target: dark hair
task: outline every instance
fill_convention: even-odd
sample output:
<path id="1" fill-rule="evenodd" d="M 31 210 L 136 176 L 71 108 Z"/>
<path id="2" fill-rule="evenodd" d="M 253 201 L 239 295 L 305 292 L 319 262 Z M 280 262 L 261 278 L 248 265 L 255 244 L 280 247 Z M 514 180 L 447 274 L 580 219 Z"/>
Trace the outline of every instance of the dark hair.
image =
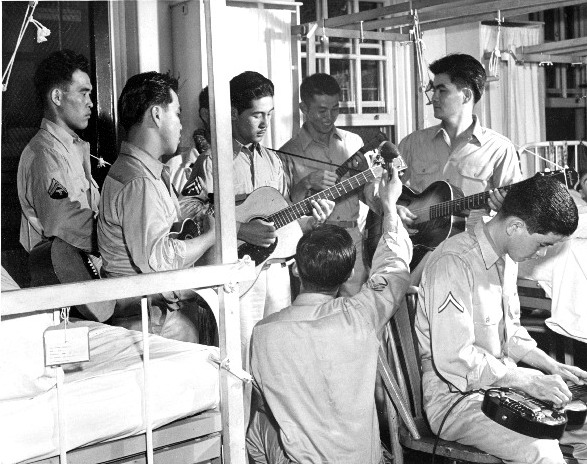
<path id="1" fill-rule="evenodd" d="M 72 77 L 75 71 L 79 70 L 89 75 L 89 63 L 87 58 L 83 55 L 68 49 L 64 49 L 52 53 L 44 59 L 38 66 L 34 75 L 34 85 L 36 90 L 38 103 L 43 108 L 45 107 L 47 94 L 55 87 L 63 88 L 72 83 Z"/>
<path id="2" fill-rule="evenodd" d="M 252 107 L 252 101 L 260 99 L 269 96 L 274 97 L 274 86 L 271 80 L 266 78 L 258 72 L 250 71 L 245 71 L 231 79 L 230 84 L 230 88 L 231 106 L 235 108 L 239 114 Z"/>
<path id="3" fill-rule="evenodd" d="M 327 95 L 329 96 L 340 95 L 341 89 L 335 78 L 330 75 L 323 73 L 317 73 L 303 79 L 300 88 L 300 97 L 303 102 L 309 105 L 315 95 Z"/>
<path id="4" fill-rule="evenodd" d="M 118 114 L 120 123 L 127 132 L 135 124 L 142 122 L 144 115 L 148 108 L 154 105 L 161 105 L 165 107 L 172 102 L 172 98 L 171 89 L 177 93 L 178 89 L 178 80 L 170 75 L 156 72 L 147 72 L 135 75 L 128 79 L 123 89 L 118 101 Z"/>
<path id="5" fill-rule="evenodd" d="M 578 210 L 568 190 L 564 184 L 550 176 L 537 175 L 522 182 L 512 185 L 508 191 L 499 213 L 504 217 L 516 216 L 524 221 L 529 233 L 547 234 L 552 233 L 565 236 L 571 235 L 576 229 L 578 225 Z"/>
<path id="6" fill-rule="evenodd" d="M 209 111 L 209 93 L 208 86 L 207 86 L 203 88 L 199 94 L 199 109 L 208 109 Z"/>
<path id="7" fill-rule="evenodd" d="M 477 103 L 480 99 L 484 91 L 486 80 L 486 73 L 482 65 L 478 60 L 471 56 L 466 54 L 450 54 L 433 62 L 429 67 L 433 74 L 447 74 L 450 78 L 452 83 L 460 90 L 466 87 L 472 89 L 474 96 L 474 102 Z"/>
<path id="8" fill-rule="evenodd" d="M 296 248 L 296 260 L 300 278 L 305 285 L 310 285 L 313 289 L 321 291 L 331 291 L 343 284 L 350 276 L 354 266 L 356 257 L 356 248 L 350 235 L 345 229 L 334 225 L 325 225 L 307 233 L 300 239 Z"/>

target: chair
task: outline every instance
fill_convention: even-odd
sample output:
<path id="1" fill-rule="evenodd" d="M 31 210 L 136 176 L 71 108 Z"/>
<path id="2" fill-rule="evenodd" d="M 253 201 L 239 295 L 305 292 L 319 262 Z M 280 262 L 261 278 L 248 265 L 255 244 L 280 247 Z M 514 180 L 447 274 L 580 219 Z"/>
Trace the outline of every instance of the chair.
<path id="1" fill-rule="evenodd" d="M 545 320 L 551 315 L 551 310 L 552 300 L 546 296 L 545 292 L 536 281 L 523 278 L 518 278 L 517 282 L 521 313 L 520 320 L 522 326 L 531 334 L 542 334 L 546 336 L 548 341 L 548 348 L 544 350 L 553 358 L 566 364 L 574 365 L 574 348 L 573 339 L 560 335 L 553 331 L 545 324 Z M 563 357 L 559 356 L 559 351 L 563 350 Z"/>
<path id="2" fill-rule="evenodd" d="M 436 436 L 431 432 L 423 413 L 420 359 L 414 333 L 414 322 L 417 298 L 417 289 L 413 286 L 407 293 L 405 302 L 400 307 L 386 328 L 388 359 L 404 397 L 409 399 L 409 404 L 412 409 L 413 419 L 418 430 L 419 438 L 410 433 L 404 422 L 398 420 L 394 411 L 387 413 L 390 420 L 390 433 L 397 433 L 397 437 L 391 437 L 391 444 L 399 443 L 403 448 L 428 454 L 432 454 Z M 474 447 L 439 439 L 435 455 L 444 457 L 453 463 L 486 463 L 499 464 L 503 461 Z M 562 447 L 567 464 L 578 463 L 572 457 L 567 458 L 571 453 L 570 447 Z M 403 453 L 394 452 L 394 463 L 403 464 Z"/>

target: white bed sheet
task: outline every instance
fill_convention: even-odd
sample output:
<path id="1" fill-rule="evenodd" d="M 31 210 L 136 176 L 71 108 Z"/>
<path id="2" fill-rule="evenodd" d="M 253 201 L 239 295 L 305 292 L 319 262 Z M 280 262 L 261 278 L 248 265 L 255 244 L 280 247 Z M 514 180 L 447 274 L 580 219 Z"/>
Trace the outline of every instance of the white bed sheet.
<path id="1" fill-rule="evenodd" d="M 143 412 L 143 378 L 141 333 L 86 321 L 75 324 L 89 325 L 91 360 L 78 366 L 70 365 L 65 374 L 64 397 L 66 420 L 66 450 L 103 441 L 135 435 L 145 430 Z M 218 368 L 207 359 L 210 352 L 217 353 L 217 348 L 165 339 L 155 335 L 150 335 L 151 365 L 150 369 L 152 422 L 154 428 L 176 420 L 217 406 L 219 402 Z M 59 438 L 56 388 L 31 398 L 0 401 L 0 463 L 7 464 L 59 455 Z"/>

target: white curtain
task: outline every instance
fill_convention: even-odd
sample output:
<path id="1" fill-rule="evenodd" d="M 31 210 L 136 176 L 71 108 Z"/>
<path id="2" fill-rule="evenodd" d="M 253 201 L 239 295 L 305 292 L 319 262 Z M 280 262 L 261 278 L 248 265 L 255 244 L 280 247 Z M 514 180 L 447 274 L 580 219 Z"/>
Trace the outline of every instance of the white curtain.
<path id="1" fill-rule="evenodd" d="M 256 71 L 271 79 L 275 87 L 275 95 L 274 100 L 275 110 L 270 133 L 267 134 L 263 143 L 268 147 L 279 148 L 291 137 L 293 121 L 292 82 L 291 24 L 292 18 L 292 10 L 281 10 L 265 8 L 228 7 L 225 22 L 225 36 L 231 43 L 231 55 L 224 58 L 230 61 L 229 69 L 232 77 L 244 71 Z"/>
<path id="2" fill-rule="evenodd" d="M 490 82 L 487 90 L 484 119 L 487 126 L 508 137 L 518 148 L 523 144 L 545 140 L 545 93 L 543 69 L 536 63 L 516 64 L 513 56 L 509 53 L 502 53 L 498 68 L 498 80 Z M 533 25 L 526 27 L 502 27 L 500 41 L 498 45 L 499 50 L 511 50 L 515 52 L 517 47 L 540 44 L 543 40 L 543 32 L 542 27 Z M 498 27 L 481 25 L 480 36 L 483 53 L 492 52 L 496 45 Z M 523 164 L 521 169 L 525 176 L 530 172 L 530 167 Z"/>

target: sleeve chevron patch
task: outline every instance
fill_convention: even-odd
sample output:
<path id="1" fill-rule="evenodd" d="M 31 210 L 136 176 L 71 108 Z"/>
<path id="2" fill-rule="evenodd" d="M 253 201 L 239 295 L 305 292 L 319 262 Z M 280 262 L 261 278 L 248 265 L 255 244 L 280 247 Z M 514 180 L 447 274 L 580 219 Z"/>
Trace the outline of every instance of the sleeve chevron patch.
<path id="1" fill-rule="evenodd" d="M 439 308 L 437 313 L 441 313 L 443 311 L 451 304 L 456 308 L 459 312 L 464 313 L 464 307 L 456 300 L 452 294 L 452 292 L 449 292 L 448 296 Z"/>

